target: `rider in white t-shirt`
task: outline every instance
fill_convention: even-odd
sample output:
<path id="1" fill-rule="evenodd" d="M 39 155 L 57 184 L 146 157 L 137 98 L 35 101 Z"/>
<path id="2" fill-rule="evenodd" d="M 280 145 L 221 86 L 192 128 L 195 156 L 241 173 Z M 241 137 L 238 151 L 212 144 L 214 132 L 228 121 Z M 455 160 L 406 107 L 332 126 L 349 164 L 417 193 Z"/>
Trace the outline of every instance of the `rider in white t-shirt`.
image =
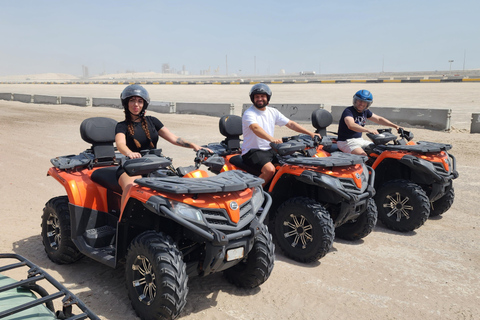
<path id="1" fill-rule="evenodd" d="M 272 162 L 276 159 L 275 152 L 271 150 L 270 143 L 281 143 L 283 140 L 274 138 L 274 129 L 275 125 L 282 126 L 286 126 L 290 129 L 297 132 L 310 135 L 313 139 L 314 135 L 319 135 L 304 128 L 297 123 L 287 118 L 276 109 L 268 106 L 272 93 L 269 87 L 266 84 L 260 83 L 252 87 L 249 94 L 253 105 L 245 111 L 242 117 L 243 142 L 242 147 L 242 158 L 245 164 L 258 170 L 260 173 L 259 177 L 265 180 L 264 186 L 272 179 L 275 173 L 275 167 Z"/>

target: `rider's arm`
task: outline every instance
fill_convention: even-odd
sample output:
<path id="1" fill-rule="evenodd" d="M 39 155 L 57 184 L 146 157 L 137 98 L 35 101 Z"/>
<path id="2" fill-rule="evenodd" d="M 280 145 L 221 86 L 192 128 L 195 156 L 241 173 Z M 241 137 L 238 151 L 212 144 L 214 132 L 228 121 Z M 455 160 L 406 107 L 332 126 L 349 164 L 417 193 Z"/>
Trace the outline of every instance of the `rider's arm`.
<path id="1" fill-rule="evenodd" d="M 117 147 L 118 151 L 119 151 L 124 155 L 132 159 L 141 157 L 141 153 L 131 151 L 127 146 L 126 141 L 126 137 L 124 133 L 120 132 L 115 135 L 115 143 Z"/>
<path id="2" fill-rule="evenodd" d="M 321 137 L 321 135 L 317 133 L 312 132 L 306 129 L 294 121 L 290 120 L 286 125 L 286 127 L 290 129 L 299 133 L 307 134 L 308 135 L 312 138 L 316 135 L 319 135 L 317 136 Z"/>
<path id="3" fill-rule="evenodd" d="M 191 142 L 187 141 L 182 138 L 177 136 L 168 129 L 166 127 L 162 127 L 158 132 L 159 136 L 160 136 L 169 142 L 175 145 L 184 147 L 188 148 L 192 148 L 196 151 L 197 151 L 202 148 L 201 147 Z"/>
<path id="4" fill-rule="evenodd" d="M 360 124 L 355 123 L 354 118 L 350 116 L 346 116 L 344 119 L 345 122 L 348 128 L 353 131 L 358 132 L 363 132 L 375 134 L 378 134 L 378 131 L 374 129 L 369 129 L 359 125 Z"/>
<path id="5" fill-rule="evenodd" d="M 282 140 L 280 139 L 276 139 L 268 134 L 258 123 L 254 123 L 249 126 L 249 127 L 254 134 L 258 137 L 262 139 L 266 140 L 270 142 L 277 143 L 282 143 Z"/>
<path id="6" fill-rule="evenodd" d="M 395 128 L 397 130 L 402 127 L 395 124 L 383 117 L 374 114 L 368 119 L 378 124 Z"/>

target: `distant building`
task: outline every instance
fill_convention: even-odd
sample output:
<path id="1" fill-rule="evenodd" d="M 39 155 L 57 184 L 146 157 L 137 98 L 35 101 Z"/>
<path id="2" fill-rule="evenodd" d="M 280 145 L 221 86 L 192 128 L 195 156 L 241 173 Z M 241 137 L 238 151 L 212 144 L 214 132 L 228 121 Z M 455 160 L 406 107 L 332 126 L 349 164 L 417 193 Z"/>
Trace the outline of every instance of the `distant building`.
<path id="1" fill-rule="evenodd" d="M 303 76 L 308 76 L 312 75 L 312 76 L 316 74 L 316 72 L 314 71 L 301 71 L 299 74 Z"/>

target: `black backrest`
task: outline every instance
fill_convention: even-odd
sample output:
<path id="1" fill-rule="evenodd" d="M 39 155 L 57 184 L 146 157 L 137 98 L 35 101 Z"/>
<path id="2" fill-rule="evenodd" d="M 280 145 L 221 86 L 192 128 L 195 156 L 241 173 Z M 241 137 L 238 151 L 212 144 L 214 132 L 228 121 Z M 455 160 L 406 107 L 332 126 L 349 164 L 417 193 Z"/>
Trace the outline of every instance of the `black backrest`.
<path id="1" fill-rule="evenodd" d="M 228 150 L 233 151 L 240 150 L 240 136 L 243 132 L 242 127 L 242 119 L 240 116 L 232 115 L 225 115 L 220 118 L 219 123 L 219 129 L 221 134 L 227 138 L 223 142 L 226 146 Z"/>
<path id="2" fill-rule="evenodd" d="M 330 112 L 326 110 L 322 109 L 317 109 L 312 112 L 312 123 L 313 127 L 317 130 L 315 132 L 320 134 L 322 136 L 326 136 L 327 134 L 326 128 L 333 122 L 333 118 Z"/>
<path id="3" fill-rule="evenodd" d="M 88 143 L 92 143 L 92 149 L 97 163 L 113 162 L 115 158 L 115 151 L 114 147 L 115 137 L 115 129 L 117 121 L 113 119 L 104 117 L 92 117 L 84 120 L 80 127 L 80 133 L 83 140 Z"/>

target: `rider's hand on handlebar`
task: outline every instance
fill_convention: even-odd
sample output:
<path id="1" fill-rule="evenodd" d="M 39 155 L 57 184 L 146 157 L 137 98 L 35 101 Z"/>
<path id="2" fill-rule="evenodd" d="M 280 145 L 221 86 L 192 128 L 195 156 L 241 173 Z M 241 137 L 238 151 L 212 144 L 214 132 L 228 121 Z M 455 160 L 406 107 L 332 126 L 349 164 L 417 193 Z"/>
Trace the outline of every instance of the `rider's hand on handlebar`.
<path id="1" fill-rule="evenodd" d="M 283 142 L 283 140 L 281 139 L 273 139 L 275 140 L 271 141 L 271 143 L 278 144 L 284 143 Z"/>
<path id="2" fill-rule="evenodd" d="M 142 157 L 140 153 L 136 152 L 131 152 L 126 155 L 126 156 L 131 159 L 141 158 Z"/>
<path id="3" fill-rule="evenodd" d="M 200 150 L 205 150 L 209 152 L 211 154 L 215 153 L 210 149 L 205 147 L 197 146 L 199 145 L 194 145 L 194 148 L 193 148 L 195 152 L 198 152 Z"/>
<path id="4" fill-rule="evenodd" d="M 377 130 L 375 129 L 367 129 L 367 133 L 370 133 L 375 135 L 379 134 Z"/>

